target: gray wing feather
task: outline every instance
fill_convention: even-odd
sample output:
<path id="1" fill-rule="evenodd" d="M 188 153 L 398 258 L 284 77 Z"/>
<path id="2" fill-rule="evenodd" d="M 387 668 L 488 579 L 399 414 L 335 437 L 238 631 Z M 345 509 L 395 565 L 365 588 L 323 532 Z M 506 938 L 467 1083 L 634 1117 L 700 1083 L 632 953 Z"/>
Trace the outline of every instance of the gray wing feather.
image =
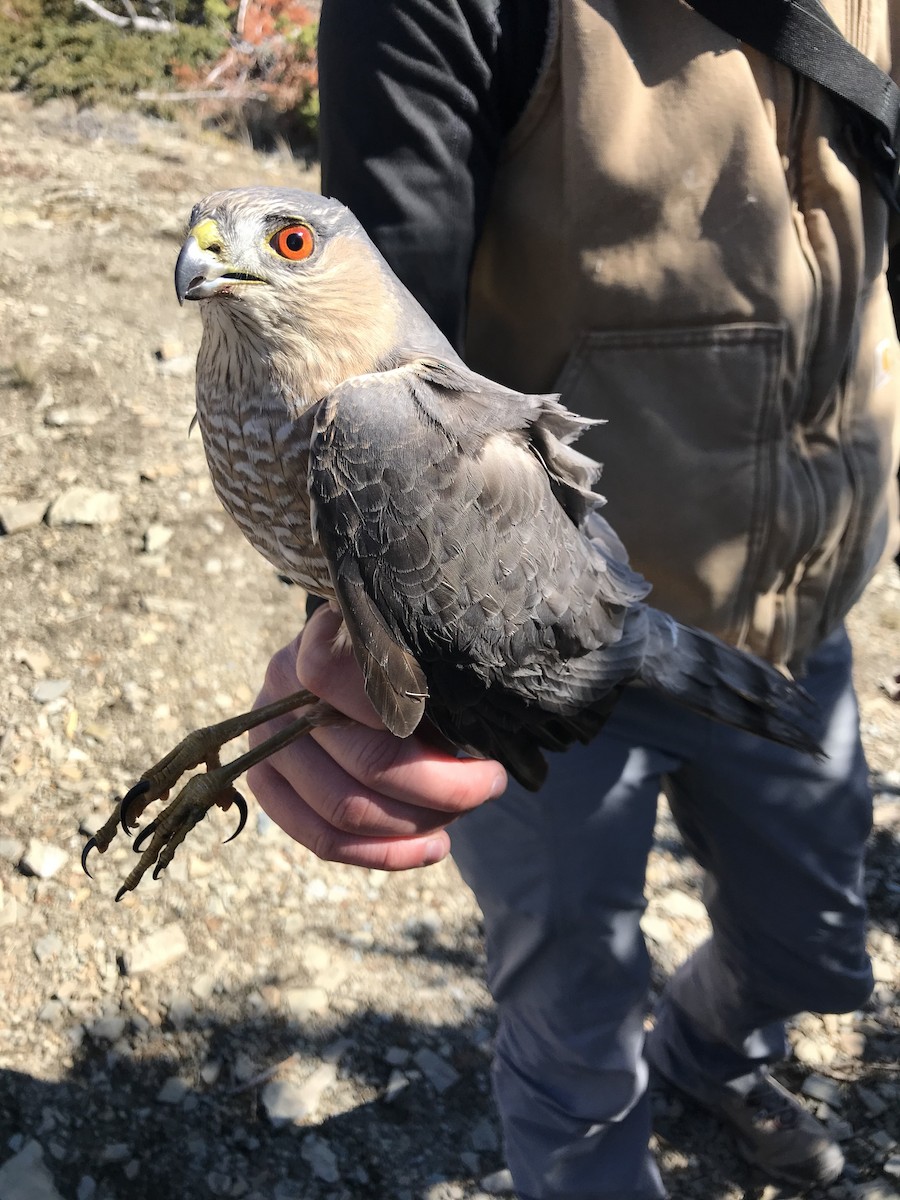
<path id="1" fill-rule="evenodd" d="M 454 365 L 430 360 L 346 381 L 321 404 L 312 441 L 309 478 L 316 529 L 373 703 L 390 729 L 409 731 L 421 714 L 427 676 L 433 705 L 452 710 L 481 707 L 487 692 L 523 711 L 538 703 L 544 713 L 574 714 L 635 672 L 641 655 L 633 637 L 622 638 L 626 609 L 647 592 L 647 585 L 580 528 L 599 500 L 588 490 L 598 468 L 567 444 L 584 426 L 552 397 L 522 397 Z M 600 647 L 608 647 L 604 672 L 578 662 Z M 521 712 L 509 717 L 521 733 Z"/>

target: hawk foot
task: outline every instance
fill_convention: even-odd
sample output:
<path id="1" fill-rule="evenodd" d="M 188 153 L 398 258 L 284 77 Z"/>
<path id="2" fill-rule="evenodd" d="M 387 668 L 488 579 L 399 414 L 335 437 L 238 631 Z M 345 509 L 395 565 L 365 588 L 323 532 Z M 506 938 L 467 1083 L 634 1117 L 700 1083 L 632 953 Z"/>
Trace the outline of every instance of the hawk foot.
<path id="1" fill-rule="evenodd" d="M 167 800 L 172 788 L 185 773 L 204 763 L 206 772 L 190 778 L 174 799 L 138 835 L 132 846 L 141 857 L 117 893 L 116 900 L 135 888 L 151 866 L 154 880 L 171 863 L 176 850 L 190 831 L 215 804 L 224 809 L 235 806 L 240 814 L 236 831 L 225 841 L 231 841 L 243 830 L 248 814 L 246 801 L 233 785 L 235 780 L 248 769 L 317 726 L 344 723 L 349 719 L 305 689 L 261 708 L 192 732 L 148 771 L 117 803 L 111 816 L 85 844 L 82 854 L 82 868 L 91 878 L 87 863 L 90 852 L 105 853 L 120 829 L 128 835 L 145 809 L 156 800 Z M 301 716 L 245 754 L 222 766 L 219 752 L 226 743 L 250 729 L 303 706 L 309 706 Z"/>

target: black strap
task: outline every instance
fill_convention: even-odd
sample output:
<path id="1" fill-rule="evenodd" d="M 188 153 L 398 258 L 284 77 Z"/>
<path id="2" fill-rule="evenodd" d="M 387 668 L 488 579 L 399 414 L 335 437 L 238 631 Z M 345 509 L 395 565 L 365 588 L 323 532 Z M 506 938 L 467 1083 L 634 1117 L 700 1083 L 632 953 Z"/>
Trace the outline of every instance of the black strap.
<path id="1" fill-rule="evenodd" d="M 857 148 L 869 161 L 881 190 L 895 211 L 900 211 L 900 171 L 897 166 L 900 137 L 900 89 L 886 73 L 846 40 L 818 0 L 687 0 L 692 8 L 732 36 L 787 66 L 829 91 L 853 112 Z"/>

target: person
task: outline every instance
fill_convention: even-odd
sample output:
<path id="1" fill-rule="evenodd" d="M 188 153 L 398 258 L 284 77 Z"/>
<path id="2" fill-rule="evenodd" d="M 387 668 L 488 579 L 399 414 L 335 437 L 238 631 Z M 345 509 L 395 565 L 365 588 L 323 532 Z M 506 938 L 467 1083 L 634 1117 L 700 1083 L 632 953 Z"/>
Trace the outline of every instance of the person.
<path id="1" fill-rule="evenodd" d="M 520 1200 L 655 1200 L 665 1192 L 650 1150 L 649 1068 L 729 1123 L 746 1158 L 771 1176 L 804 1187 L 831 1182 L 843 1168 L 838 1143 L 772 1078 L 769 1068 L 786 1054 L 784 1021 L 801 1011 L 844 1012 L 862 1006 L 870 992 L 862 872 L 871 806 L 843 618 L 896 538 L 896 474 L 900 417 L 896 335 L 884 277 L 888 206 L 848 141 L 841 107 L 813 84 L 749 49 L 676 0 L 379 0 L 324 0 L 319 47 L 323 191 L 351 206 L 394 269 L 477 371 L 524 392 L 560 391 L 569 409 L 606 420 L 578 444 L 604 463 L 609 518 L 653 588 L 653 604 L 795 671 L 819 706 L 820 760 L 717 725 L 637 688 L 627 689 L 598 738 L 552 759 L 547 785 L 535 795 L 507 782 L 498 763 L 460 759 L 422 734 L 401 743 L 379 727 L 352 658 L 332 647 L 339 620 L 327 607 L 313 612 L 301 637 L 272 659 L 260 703 L 306 685 L 359 723 L 319 730 L 252 771 L 250 783 L 264 808 L 289 834 L 325 859 L 390 870 L 427 866 L 451 851 L 484 912 L 489 981 L 499 1018 L 493 1073 L 508 1162 Z M 662 786 L 687 846 L 703 868 L 712 935 L 667 983 L 645 1040 L 649 966 L 640 928 L 645 870 Z M 850 25 L 845 5 L 826 4 L 844 34 L 888 69 L 897 6 L 859 3 Z"/>

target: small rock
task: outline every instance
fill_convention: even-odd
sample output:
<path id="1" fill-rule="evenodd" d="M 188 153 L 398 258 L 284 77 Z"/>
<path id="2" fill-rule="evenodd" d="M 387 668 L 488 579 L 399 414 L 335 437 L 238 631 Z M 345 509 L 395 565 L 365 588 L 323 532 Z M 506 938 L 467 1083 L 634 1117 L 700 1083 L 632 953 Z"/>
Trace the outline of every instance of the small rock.
<path id="1" fill-rule="evenodd" d="M 246 1083 L 253 1077 L 259 1073 L 259 1068 L 254 1060 L 250 1058 L 246 1053 L 241 1052 L 236 1057 L 232 1066 L 232 1073 L 236 1082 L 239 1084 Z"/>
<path id="2" fill-rule="evenodd" d="M 391 1047 L 384 1053 L 384 1059 L 389 1065 L 396 1066 L 401 1066 L 408 1062 L 410 1057 L 409 1051 L 401 1047 Z"/>
<path id="3" fill-rule="evenodd" d="M 170 1022 L 176 1030 L 183 1030 L 194 1015 L 194 1009 L 190 997 L 182 993 L 177 993 L 171 997 L 168 1004 L 167 1015 Z"/>
<path id="4" fill-rule="evenodd" d="M 652 939 L 657 945 L 666 945 L 674 940 L 674 932 L 670 922 L 664 918 L 647 912 L 641 919 L 641 927 L 645 935 Z"/>
<path id="5" fill-rule="evenodd" d="M 86 1175 L 79 1180 L 76 1192 L 76 1200 L 94 1200 L 97 1189 L 97 1184 L 93 1177 Z"/>
<path id="6" fill-rule="evenodd" d="M 176 961 L 188 952 L 188 944 L 184 931 L 179 924 L 173 922 L 159 929 L 121 955 L 125 973 L 130 976 L 161 970 Z"/>
<path id="7" fill-rule="evenodd" d="M 110 1015 L 100 1018 L 87 1027 L 87 1032 L 96 1040 L 115 1042 L 123 1035 L 127 1022 L 123 1016 Z"/>
<path id="8" fill-rule="evenodd" d="M 847 1141 L 854 1137 L 855 1133 L 852 1125 L 847 1120 L 833 1120 L 827 1122 L 828 1130 L 836 1141 L 841 1142 Z"/>
<path id="9" fill-rule="evenodd" d="M 291 1015 L 299 1019 L 305 1019 L 311 1016 L 323 1014 L 329 1009 L 329 997 L 327 991 L 320 987 L 309 987 L 307 988 L 289 988 L 284 991 L 284 1003 Z"/>
<path id="10" fill-rule="evenodd" d="M 86 721 L 82 728 L 83 733 L 94 740 L 102 744 L 107 743 L 113 735 L 113 730 L 111 726 L 91 721 Z"/>
<path id="11" fill-rule="evenodd" d="M 309 1165 L 314 1175 L 326 1183 L 337 1183 L 340 1179 L 336 1158 L 330 1146 L 326 1140 L 316 1135 L 310 1135 L 303 1140 L 300 1151 L 302 1157 Z"/>
<path id="12" fill-rule="evenodd" d="M 72 686 L 70 680 L 60 679 L 45 679 L 38 682 L 32 690 L 32 697 L 36 702 L 44 704 L 49 703 L 65 695 Z"/>
<path id="13" fill-rule="evenodd" d="M 510 1171 L 505 1168 L 486 1176 L 480 1180 L 480 1185 L 483 1190 L 490 1195 L 500 1195 L 513 1192 L 514 1187 Z"/>
<path id="14" fill-rule="evenodd" d="M 48 500 L 35 500 L 24 502 L 0 502 L 0 529 L 7 535 L 15 534 L 37 526 L 42 522 L 49 505 Z"/>
<path id="15" fill-rule="evenodd" d="M 883 1163 L 883 1169 L 886 1174 L 896 1178 L 900 1178 L 900 1154 L 893 1154 Z"/>
<path id="16" fill-rule="evenodd" d="M 158 374 L 165 376 L 178 377 L 188 376 L 195 370 L 196 358 L 193 354 L 183 354 L 167 360 L 157 359 L 156 368 Z"/>
<path id="17" fill-rule="evenodd" d="M 173 535 L 173 529 L 158 523 L 152 523 L 145 531 L 143 537 L 144 551 L 149 554 L 158 553 L 169 543 Z"/>
<path id="18" fill-rule="evenodd" d="M 160 344 L 155 353 L 155 357 L 158 361 L 167 362 L 180 357 L 184 355 L 186 351 L 182 342 L 176 337 L 167 337 Z"/>
<path id="19" fill-rule="evenodd" d="M 15 864 L 19 862 L 24 852 L 25 848 L 24 843 L 19 839 L 12 837 L 0 837 L 0 858 Z"/>
<path id="20" fill-rule="evenodd" d="M 222 1065 L 221 1060 L 208 1060 L 200 1069 L 200 1076 L 203 1082 L 209 1086 L 211 1086 L 216 1083 L 221 1073 Z"/>
<path id="21" fill-rule="evenodd" d="M 879 1117 L 888 1109 L 886 1104 L 877 1093 L 860 1085 L 856 1085 L 856 1094 L 871 1117 Z"/>
<path id="22" fill-rule="evenodd" d="M 217 982 L 217 976 L 212 973 L 204 973 L 195 977 L 191 984 L 191 992 L 198 999 L 202 1001 L 206 1001 L 210 999 L 215 989 Z"/>
<path id="23" fill-rule="evenodd" d="M 190 1091 L 190 1086 L 187 1081 L 177 1076 L 168 1078 L 156 1096 L 156 1102 L 171 1105 L 178 1105 L 183 1101 Z"/>
<path id="24" fill-rule="evenodd" d="M 61 849 L 33 838 L 29 843 L 27 851 L 20 861 L 20 869 L 27 873 L 42 879 L 48 879 L 58 872 L 68 859 L 67 853 Z"/>
<path id="25" fill-rule="evenodd" d="M 296 951 L 298 963 L 313 976 L 328 969 L 332 961 L 332 952 L 325 946 L 315 942 L 299 946 Z"/>
<path id="26" fill-rule="evenodd" d="M 872 968 L 875 981 L 893 985 L 897 985 L 900 980 L 900 974 L 896 965 L 879 956 L 872 958 Z"/>
<path id="27" fill-rule="evenodd" d="M 43 421 L 46 426 L 53 428 L 62 428 L 67 426 L 77 428 L 89 428 L 101 422 L 104 418 L 104 413 L 98 409 L 87 406 L 74 406 L 70 408 L 51 408 L 45 411 Z"/>
<path id="28" fill-rule="evenodd" d="M 794 1056 L 797 1060 L 809 1066 L 816 1067 L 827 1066 L 836 1056 L 836 1051 L 829 1043 L 804 1036 L 793 1045 Z"/>
<path id="29" fill-rule="evenodd" d="M 497 1131 L 493 1123 L 484 1117 L 473 1129 L 469 1141 L 473 1149 L 480 1152 L 491 1152 L 497 1150 L 500 1144 Z"/>
<path id="30" fill-rule="evenodd" d="M 52 1175 L 44 1163 L 42 1146 L 37 1141 L 31 1140 L 20 1150 L 0 1166 L 0 1196 L 5 1200 L 62 1200 L 55 1185 Z"/>
<path id="31" fill-rule="evenodd" d="M 92 526 L 116 523 L 121 517 L 120 498 L 114 493 L 81 486 L 76 486 L 63 493 L 51 504 L 47 514 L 47 522 L 52 528 L 75 524 Z"/>
<path id="32" fill-rule="evenodd" d="M 406 1075 L 396 1068 L 391 1073 L 385 1088 L 384 1097 L 385 1102 L 391 1103 L 396 1099 L 398 1095 L 408 1087 L 410 1082 Z"/>
<path id="33" fill-rule="evenodd" d="M 424 1048 L 415 1054 L 414 1061 L 437 1092 L 443 1093 L 459 1080 L 459 1073 L 444 1059 L 428 1048 Z"/>
<path id="34" fill-rule="evenodd" d="M 840 1088 L 835 1082 L 820 1075 L 812 1074 L 805 1079 L 801 1089 L 802 1094 L 825 1103 L 835 1109 L 841 1109 L 843 1101 Z"/>
<path id="35" fill-rule="evenodd" d="M 301 1085 L 291 1081 L 272 1079 L 262 1089 L 260 1098 L 270 1120 L 276 1128 L 306 1117 L 310 1111 Z"/>
<path id="36" fill-rule="evenodd" d="M 127 1143 L 111 1143 L 106 1145 L 101 1153 L 100 1162 L 103 1164 L 122 1162 L 129 1158 L 131 1151 Z"/>
<path id="37" fill-rule="evenodd" d="M 64 1007 L 62 1003 L 59 999 L 52 998 L 47 1000 L 38 1012 L 37 1016 L 40 1021 L 50 1024 L 56 1024 L 60 1022 L 64 1013 Z"/>
<path id="38" fill-rule="evenodd" d="M 842 1031 L 838 1036 L 837 1041 L 839 1048 L 844 1055 L 855 1058 L 860 1058 L 865 1051 L 866 1045 L 866 1038 L 862 1033 L 852 1030 Z"/>
<path id="39" fill-rule="evenodd" d="M 15 653 L 16 661 L 25 664 L 36 678 L 44 678 L 50 669 L 52 662 L 50 654 L 42 647 L 19 648 Z"/>
<path id="40" fill-rule="evenodd" d="M 33 946 L 33 951 L 38 961 L 42 963 L 49 959 L 58 955 L 62 947 L 62 940 L 58 934 L 51 932 L 36 940 Z"/>
<path id="41" fill-rule="evenodd" d="M 315 877 L 306 884 L 305 891 L 305 897 L 308 902 L 314 903 L 326 899 L 329 891 L 328 886 L 322 878 Z"/>
<path id="42" fill-rule="evenodd" d="M 657 906 L 670 917 L 678 917 L 698 921 L 705 921 L 707 917 L 707 910 L 701 901 L 688 893 L 672 889 L 660 895 Z"/>
<path id="43" fill-rule="evenodd" d="M 337 1082 L 337 1068 L 335 1064 L 322 1062 L 300 1085 L 300 1093 L 307 1106 L 307 1113 L 314 1114 L 319 1109 L 324 1093 Z"/>

